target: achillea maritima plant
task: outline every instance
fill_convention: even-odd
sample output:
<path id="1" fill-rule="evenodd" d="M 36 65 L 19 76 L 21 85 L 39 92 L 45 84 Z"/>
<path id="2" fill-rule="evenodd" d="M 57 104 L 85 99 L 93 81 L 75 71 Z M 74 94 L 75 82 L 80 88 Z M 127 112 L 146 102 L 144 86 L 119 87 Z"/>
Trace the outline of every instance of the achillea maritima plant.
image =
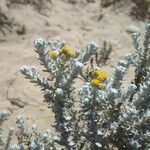
<path id="1" fill-rule="evenodd" d="M 25 121 L 22 116 L 18 116 L 16 122 L 19 129 L 17 134 L 18 144 L 11 144 L 12 137 L 14 130 L 10 129 L 7 140 L 2 139 L 2 128 L 0 131 L 0 143 L 1 149 L 22 150 L 22 149 L 37 150 L 46 150 L 65 149 L 70 150 L 74 149 L 85 150 L 89 149 L 94 150 L 107 150 L 111 149 L 126 150 L 148 150 L 150 146 L 150 88 L 150 24 L 147 24 L 145 30 L 145 39 L 144 37 L 143 47 L 139 40 L 140 34 L 134 32 L 132 36 L 133 40 L 133 44 L 136 50 L 135 52 L 126 55 L 123 60 L 120 60 L 114 70 L 113 76 L 108 75 L 99 68 L 91 68 L 87 74 L 86 79 L 83 75 L 83 69 L 90 57 L 96 53 L 98 49 L 98 45 L 95 43 L 88 44 L 84 51 L 78 52 L 67 45 L 58 41 L 50 42 L 44 39 L 39 39 L 34 42 L 39 58 L 45 67 L 47 72 L 51 74 L 49 79 L 43 78 L 35 68 L 24 66 L 21 69 L 21 73 L 23 74 L 32 81 L 40 85 L 45 92 L 44 95 L 45 101 L 49 103 L 55 115 L 55 121 L 53 124 L 57 132 L 54 136 L 49 129 L 48 129 L 43 136 L 36 125 L 32 126 L 33 133 L 29 132 L 25 124 Z M 125 91 L 122 83 L 127 70 L 130 66 L 135 67 L 136 75 L 132 82 Z M 74 86 L 74 81 L 80 74 L 85 84 L 79 89 Z M 80 110 L 76 109 L 75 104 L 77 99 L 75 94 L 77 90 L 79 91 L 80 103 Z M 6 113 L 0 113 L 0 121 L 3 121 Z"/>

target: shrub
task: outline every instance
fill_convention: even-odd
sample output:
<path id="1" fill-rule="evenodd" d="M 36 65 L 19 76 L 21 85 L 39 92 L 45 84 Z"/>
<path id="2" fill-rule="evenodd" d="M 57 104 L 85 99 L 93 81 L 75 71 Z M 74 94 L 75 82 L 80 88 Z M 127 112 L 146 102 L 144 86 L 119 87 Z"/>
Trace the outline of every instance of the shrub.
<path id="1" fill-rule="evenodd" d="M 145 30 L 145 37 L 142 47 L 139 38 L 141 33 L 132 33 L 133 43 L 136 50 L 135 52 L 126 55 L 123 60 L 120 60 L 114 70 L 113 76 L 111 77 L 104 72 L 99 68 L 91 68 L 87 74 L 86 79 L 83 75 L 83 68 L 92 55 L 96 53 L 98 49 L 98 45 L 93 42 L 88 44 L 84 51 L 80 52 L 76 51 L 66 44 L 58 41 L 50 42 L 43 38 L 39 39 L 34 42 L 39 58 L 45 67 L 47 72 L 51 74 L 49 79 L 44 79 L 34 67 L 23 66 L 21 69 L 21 73 L 23 74 L 33 82 L 41 86 L 45 92 L 44 97 L 46 102 L 50 104 L 54 114 L 55 114 L 55 121 L 53 125 L 57 132 L 54 136 L 49 129 L 42 136 L 36 124 L 32 128 L 33 133 L 29 132 L 25 124 L 25 119 L 21 116 L 17 117 L 18 132 L 16 133 L 18 141 L 15 145 L 11 144 L 13 129 L 11 128 L 9 132 L 8 137 L 5 142 L 2 138 L 2 130 L 0 130 L 0 146 L 13 150 L 20 150 L 24 149 L 37 150 L 44 150 L 66 149 L 70 150 L 75 149 L 83 150 L 87 149 L 96 150 L 107 150 L 111 149 L 128 150 L 148 150 L 150 147 L 150 132 L 149 128 L 150 124 L 150 112 L 149 108 L 150 104 L 150 48 L 149 50 L 150 42 L 150 24 L 147 24 Z M 135 67 L 136 73 L 135 78 L 131 84 L 129 84 L 127 89 L 124 89 L 122 83 L 127 70 L 131 66 Z M 78 89 L 74 85 L 74 80 L 80 76 L 83 82 L 83 86 Z M 80 108 L 74 105 L 77 103 L 76 91 L 79 91 L 80 103 Z M 2 122 L 5 115 L 0 115 Z"/>

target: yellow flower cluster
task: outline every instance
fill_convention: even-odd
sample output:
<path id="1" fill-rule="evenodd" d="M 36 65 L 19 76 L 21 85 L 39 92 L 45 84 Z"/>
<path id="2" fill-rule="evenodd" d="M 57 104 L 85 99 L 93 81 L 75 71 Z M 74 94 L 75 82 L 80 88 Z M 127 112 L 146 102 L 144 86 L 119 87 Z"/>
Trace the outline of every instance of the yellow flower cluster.
<path id="1" fill-rule="evenodd" d="M 73 50 L 67 45 L 63 45 L 65 46 L 61 49 L 60 54 L 60 55 L 70 57 L 68 58 L 72 57 L 75 57 L 75 53 L 76 54 L 74 50 Z"/>
<path id="2" fill-rule="evenodd" d="M 92 79 L 91 82 L 93 86 L 99 88 L 101 90 L 105 89 L 104 88 L 103 84 L 101 83 L 100 82 L 98 79 Z"/>
<path id="3" fill-rule="evenodd" d="M 75 51 L 71 49 L 68 45 L 64 45 L 62 49 L 59 51 L 58 50 L 52 51 L 49 52 L 49 56 L 54 60 L 56 60 L 57 57 L 60 56 L 69 58 L 74 57 L 75 57 L 76 53 Z"/>
<path id="4" fill-rule="evenodd" d="M 101 83 L 106 80 L 108 76 L 107 75 L 107 74 L 102 71 L 98 69 L 93 69 L 89 74 L 92 79 L 91 84 L 96 87 L 97 87 L 101 90 L 105 89 L 104 88 L 103 84 Z"/>
<path id="5" fill-rule="evenodd" d="M 59 53 L 56 49 L 55 51 L 51 51 L 49 52 L 49 56 L 54 60 L 58 57 Z"/>
<path id="6" fill-rule="evenodd" d="M 95 78 L 99 80 L 101 82 L 105 81 L 107 78 L 108 77 L 107 74 L 102 71 L 98 69 L 94 69 L 89 73 L 91 74 L 89 74 L 91 78 Z"/>

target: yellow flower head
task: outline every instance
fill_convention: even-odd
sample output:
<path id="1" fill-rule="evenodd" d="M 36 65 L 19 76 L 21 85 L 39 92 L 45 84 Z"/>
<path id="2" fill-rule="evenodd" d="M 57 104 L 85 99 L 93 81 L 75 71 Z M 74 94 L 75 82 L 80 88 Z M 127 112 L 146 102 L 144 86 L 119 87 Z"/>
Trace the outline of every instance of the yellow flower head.
<path id="1" fill-rule="evenodd" d="M 101 82 L 105 81 L 107 78 L 108 77 L 107 74 L 103 73 L 96 78 Z"/>
<path id="2" fill-rule="evenodd" d="M 94 86 L 98 87 L 100 82 L 99 81 L 98 79 L 93 79 L 91 82 L 93 86 Z"/>
<path id="3" fill-rule="evenodd" d="M 55 50 L 56 51 L 51 51 L 49 52 L 49 56 L 54 60 L 58 57 L 59 53 L 59 52 Z"/>
<path id="4" fill-rule="evenodd" d="M 64 54 L 69 57 L 75 57 L 75 53 L 76 54 L 74 50 L 71 49 L 68 45 L 64 45 L 64 47 L 62 49 L 60 54 L 63 55 Z"/>
<path id="5" fill-rule="evenodd" d="M 98 89 L 103 90 L 104 88 L 103 84 L 101 83 L 100 82 L 98 79 L 93 79 L 91 82 L 91 84 L 95 87 L 100 88 Z"/>
<path id="6" fill-rule="evenodd" d="M 107 79 L 108 75 L 107 77 L 107 74 L 102 71 L 98 69 L 93 69 L 95 70 L 92 70 L 89 74 L 91 78 L 96 79 L 97 79 L 101 82 Z"/>

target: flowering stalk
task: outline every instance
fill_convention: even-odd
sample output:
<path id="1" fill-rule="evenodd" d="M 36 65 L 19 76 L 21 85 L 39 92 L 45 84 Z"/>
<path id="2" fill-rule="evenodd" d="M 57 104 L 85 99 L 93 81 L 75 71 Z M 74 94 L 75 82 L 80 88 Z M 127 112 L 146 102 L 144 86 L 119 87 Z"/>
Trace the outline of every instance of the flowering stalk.
<path id="1" fill-rule="evenodd" d="M 83 120 L 87 127 L 87 130 L 83 131 L 86 141 L 90 142 L 90 144 L 89 148 L 92 149 L 104 149 L 103 145 L 102 134 L 101 130 L 99 130 L 101 117 L 102 113 L 101 113 L 103 110 L 106 104 L 104 100 L 105 100 L 106 96 L 105 90 L 105 86 L 103 82 L 107 79 L 107 75 L 105 73 L 98 69 L 95 69 L 90 72 L 91 82 L 84 85 L 80 90 L 80 95 L 82 110 L 80 115 L 81 115 Z"/>

